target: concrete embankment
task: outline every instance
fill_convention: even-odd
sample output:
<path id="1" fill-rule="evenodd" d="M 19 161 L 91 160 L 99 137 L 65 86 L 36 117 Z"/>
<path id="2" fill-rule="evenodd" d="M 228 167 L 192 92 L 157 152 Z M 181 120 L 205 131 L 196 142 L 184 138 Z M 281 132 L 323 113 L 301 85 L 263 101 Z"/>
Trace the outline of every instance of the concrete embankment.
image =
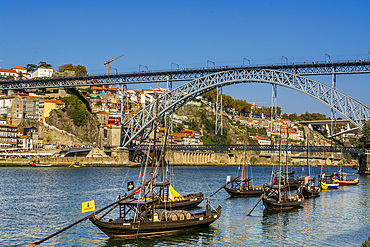
<path id="1" fill-rule="evenodd" d="M 186 151 L 166 151 L 166 161 L 172 165 L 203 165 L 217 166 L 238 165 L 242 165 L 244 162 L 244 153 L 242 152 L 230 154 L 231 153 L 194 152 Z M 116 151 L 112 151 L 111 157 L 58 157 L 40 158 L 39 160 L 41 164 L 52 164 L 55 166 L 62 166 L 67 167 L 76 161 L 87 166 L 104 166 L 108 167 L 123 166 L 135 166 L 141 164 L 129 161 L 129 152 L 126 150 L 118 150 Z M 0 166 L 27 166 L 30 159 L 2 159 L 0 162 Z M 278 165 L 276 160 L 272 162 L 271 159 L 258 157 L 260 156 L 256 153 L 254 154 L 248 154 L 248 160 L 253 155 L 256 159 L 255 165 Z M 306 166 L 306 161 L 298 164 L 296 163 L 293 165 L 301 165 Z M 337 163 L 330 163 L 329 166 L 337 166 Z M 322 163 L 312 165 L 323 165 Z M 352 166 L 349 163 L 348 166 Z"/>

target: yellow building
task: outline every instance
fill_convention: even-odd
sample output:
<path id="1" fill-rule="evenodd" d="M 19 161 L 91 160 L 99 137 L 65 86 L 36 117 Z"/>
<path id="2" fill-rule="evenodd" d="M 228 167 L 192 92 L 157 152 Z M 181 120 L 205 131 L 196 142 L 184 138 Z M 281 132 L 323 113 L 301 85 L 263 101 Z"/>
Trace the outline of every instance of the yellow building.
<path id="1" fill-rule="evenodd" d="M 64 103 L 62 101 L 58 100 L 53 100 L 41 99 L 39 103 L 40 115 L 40 120 L 41 122 L 45 122 L 45 118 L 49 117 L 51 111 L 55 109 L 62 109 L 60 108 L 64 107 Z"/>

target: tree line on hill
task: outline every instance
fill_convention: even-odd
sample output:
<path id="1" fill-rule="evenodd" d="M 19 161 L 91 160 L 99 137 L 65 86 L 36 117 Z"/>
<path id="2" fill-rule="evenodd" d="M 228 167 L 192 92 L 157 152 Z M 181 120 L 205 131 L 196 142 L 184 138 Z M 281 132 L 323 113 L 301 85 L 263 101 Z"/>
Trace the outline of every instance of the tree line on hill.
<path id="1" fill-rule="evenodd" d="M 222 94 L 222 104 L 224 108 L 233 109 L 239 113 L 244 116 L 248 116 L 252 113 L 263 114 L 266 116 L 271 116 L 271 107 L 265 107 L 263 106 L 258 108 L 253 106 L 252 104 L 245 101 L 246 100 L 234 99 L 228 95 Z M 281 115 L 282 111 L 281 107 L 277 107 L 276 111 L 278 116 L 279 114 L 284 119 L 288 119 L 292 121 L 305 121 L 320 120 L 324 120 L 328 118 L 324 114 L 316 113 L 309 113 L 307 112 L 298 116 L 296 113 L 290 114 L 285 113 Z M 217 99 L 217 92 L 218 88 L 210 91 L 203 94 L 202 97 L 206 99 L 208 102 L 215 103 Z"/>
<path id="2" fill-rule="evenodd" d="M 65 64 L 60 66 L 59 66 L 57 71 L 60 72 L 70 71 L 74 71 L 76 76 L 85 76 L 89 73 L 88 72 L 85 66 L 81 65 Z M 40 67 L 44 67 L 48 68 L 53 66 L 47 62 L 41 61 L 36 65 L 31 63 L 26 66 L 27 71 L 31 71 L 35 70 Z"/>

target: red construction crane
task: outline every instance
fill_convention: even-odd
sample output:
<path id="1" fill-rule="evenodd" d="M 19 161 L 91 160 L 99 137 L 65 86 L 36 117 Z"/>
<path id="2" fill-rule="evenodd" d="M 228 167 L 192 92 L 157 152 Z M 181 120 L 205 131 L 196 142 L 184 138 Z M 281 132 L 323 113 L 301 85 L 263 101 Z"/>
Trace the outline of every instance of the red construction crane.
<path id="1" fill-rule="evenodd" d="M 107 73 L 109 76 L 109 64 L 115 60 L 123 56 L 124 54 L 121 55 L 113 59 L 109 60 L 104 63 L 104 65 L 107 65 Z"/>

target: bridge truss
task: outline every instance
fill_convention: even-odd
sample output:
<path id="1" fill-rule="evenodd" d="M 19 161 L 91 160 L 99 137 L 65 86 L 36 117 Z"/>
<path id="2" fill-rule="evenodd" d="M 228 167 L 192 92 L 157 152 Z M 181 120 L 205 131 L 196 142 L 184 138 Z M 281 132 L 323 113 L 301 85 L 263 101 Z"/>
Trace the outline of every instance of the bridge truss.
<path id="1" fill-rule="evenodd" d="M 218 87 L 241 83 L 266 83 L 290 88 L 301 92 L 313 97 L 327 105 L 349 120 L 353 124 L 362 129 L 365 121 L 370 120 L 370 109 L 356 100 L 333 88 L 312 79 L 295 74 L 283 71 L 264 69 L 237 69 L 235 70 L 228 70 L 206 75 L 188 82 L 170 91 L 158 98 L 159 102 L 158 107 L 158 118 L 160 122 L 169 114 L 177 110 L 188 101 L 195 97 Z M 135 141 L 139 143 L 146 138 L 153 129 L 155 101 L 148 105 L 122 125 L 122 130 L 121 147 L 126 147 L 130 145 Z"/>
<path id="2" fill-rule="evenodd" d="M 277 70 L 299 75 L 321 75 L 344 74 L 353 74 L 370 73 L 370 61 L 361 60 L 361 61 L 326 63 L 310 63 L 283 65 L 257 66 L 232 66 L 226 66 L 211 68 L 200 68 L 196 69 L 190 68 L 166 71 L 144 72 L 138 72 L 110 75 L 101 75 L 78 77 L 66 77 L 43 79 L 26 80 L 6 81 L 0 81 L 0 90 L 18 90 L 40 88 L 49 88 L 68 87 L 83 86 L 100 85 L 125 84 L 146 83 L 176 81 L 188 81 L 203 77 L 214 73 L 232 71 L 238 69 L 254 71 L 259 70 Z"/>

